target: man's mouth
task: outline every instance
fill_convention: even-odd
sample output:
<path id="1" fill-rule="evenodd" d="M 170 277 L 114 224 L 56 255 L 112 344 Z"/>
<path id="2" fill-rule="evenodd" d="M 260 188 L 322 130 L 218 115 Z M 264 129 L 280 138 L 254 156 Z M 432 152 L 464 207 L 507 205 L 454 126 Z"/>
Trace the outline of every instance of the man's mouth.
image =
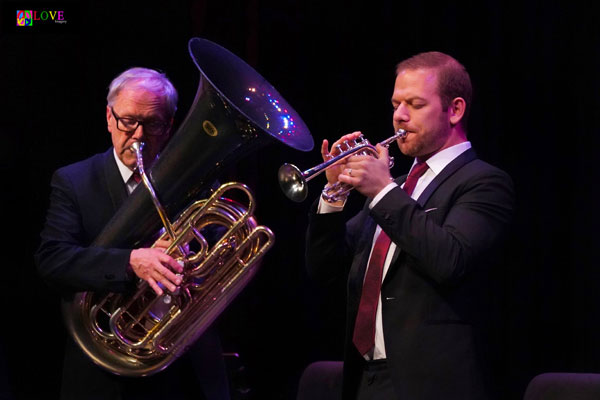
<path id="1" fill-rule="evenodd" d="M 408 138 L 409 134 L 415 133 L 413 132 L 412 132 L 406 129 L 402 128 L 399 129 L 403 129 L 405 132 L 404 136 L 401 137 L 401 139 L 403 142 Z"/>

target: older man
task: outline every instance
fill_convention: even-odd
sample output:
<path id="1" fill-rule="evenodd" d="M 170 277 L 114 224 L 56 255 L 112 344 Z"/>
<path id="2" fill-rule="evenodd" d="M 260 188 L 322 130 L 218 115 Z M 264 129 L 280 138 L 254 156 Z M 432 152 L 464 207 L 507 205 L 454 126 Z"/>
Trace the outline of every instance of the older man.
<path id="1" fill-rule="evenodd" d="M 130 286 L 136 276 L 148 282 L 157 294 L 161 294 L 164 288 L 173 292 L 182 279 L 176 274 L 183 269 L 174 259 L 164 253 L 161 244 L 156 248 L 119 249 L 89 246 L 139 182 L 136 178 L 136 156 L 129 146 L 136 141 L 145 141 L 144 158 L 149 166 L 169 139 L 177 103 L 177 92 L 165 75 L 151 69 L 133 68 L 122 73 L 111 82 L 107 99 L 106 118 L 113 145 L 108 151 L 59 169 L 53 174 L 50 204 L 45 225 L 41 235 L 41 244 L 35 256 L 41 276 L 52 286 L 58 289 L 66 296 L 79 291 L 99 291 L 122 292 Z M 67 342 L 61 394 L 61 399 L 182 399 L 204 397 L 208 399 L 228 399 L 228 389 L 218 337 L 210 329 L 183 358 L 177 361 L 167 370 L 149 378 L 122 378 L 107 372 L 94 365 L 71 340 Z"/>
<path id="2" fill-rule="evenodd" d="M 327 171 L 328 185 L 338 181 L 351 185 L 368 199 L 363 210 L 347 222 L 343 210 L 345 197 L 329 203 L 321 199 L 314 206 L 309 219 L 307 251 L 307 268 L 312 276 L 322 281 L 344 278 L 348 283 L 347 314 L 347 333 L 344 370 L 344 399 L 481 400 L 493 398 L 496 394 L 491 369 L 493 357 L 490 345 L 494 300 L 492 275 L 497 263 L 495 257 L 512 218 L 514 198 L 511 179 L 502 171 L 478 159 L 467 139 L 466 122 L 471 99 L 471 83 L 468 73 L 458 61 L 444 53 L 430 52 L 417 55 L 399 63 L 392 98 L 394 128 L 406 131 L 406 135 L 398 140 L 400 151 L 415 160 L 409 174 L 394 180 L 390 175 L 387 149 L 378 146 L 378 157 L 359 155 L 350 157 L 342 164 Z M 356 132 L 344 136 L 333 144 L 331 155 L 327 141 L 322 142 L 323 159 L 338 154 L 337 145 L 360 135 Z"/>

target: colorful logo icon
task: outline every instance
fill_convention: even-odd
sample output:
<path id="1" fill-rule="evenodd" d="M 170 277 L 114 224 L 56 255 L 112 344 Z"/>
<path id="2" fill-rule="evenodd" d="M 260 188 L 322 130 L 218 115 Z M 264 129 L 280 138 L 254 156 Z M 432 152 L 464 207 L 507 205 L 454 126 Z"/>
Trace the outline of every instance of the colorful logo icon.
<path id="1" fill-rule="evenodd" d="M 33 14 L 32 10 L 17 10 L 17 26 L 32 26 L 33 22 Z"/>

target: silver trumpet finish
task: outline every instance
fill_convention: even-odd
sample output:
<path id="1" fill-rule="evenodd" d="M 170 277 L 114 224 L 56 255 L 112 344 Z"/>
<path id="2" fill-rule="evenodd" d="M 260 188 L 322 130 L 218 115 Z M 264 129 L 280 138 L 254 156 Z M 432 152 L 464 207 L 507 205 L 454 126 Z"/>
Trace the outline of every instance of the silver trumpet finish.
<path id="1" fill-rule="evenodd" d="M 377 157 L 378 153 L 375 146 L 369 143 L 369 141 L 361 135 L 360 137 L 350 142 L 346 141 L 336 147 L 340 154 L 316 166 L 303 171 L 294 165 L 286 163 L 281 166 L 278 172 L 278 180 L 281 188 L 285 195 L 291 200 L 297 202 L 301 202 L 306 199 L 308 192 L 307 183 L 315 177 L 340 161 L 356 154 L 365 155 L 371 155 Z M 354 188 L 350 185 L 338 181 L 334 184 L 324 189 L 322 193 L 323 199 L 329 202 L 335 202 L 344 197 Z M 404 129 L 398 129 L 394 135 L 379 143 L 382 147 L 388 147 L 392 142 L 406 137 L 407 133 Z M 391 156 L 389 168 L 393 168 L 393 159 Z"/>

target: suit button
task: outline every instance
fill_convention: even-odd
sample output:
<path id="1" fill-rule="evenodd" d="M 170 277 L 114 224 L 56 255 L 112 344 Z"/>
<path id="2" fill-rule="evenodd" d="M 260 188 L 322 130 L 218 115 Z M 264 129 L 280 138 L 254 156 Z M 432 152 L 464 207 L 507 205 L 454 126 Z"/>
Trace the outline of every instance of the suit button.
<path id="1" fill-rule="evenodd" d="M 113 274 L 107 274 L 106 273 L 105 278 L 109 280 L 113 280 L 115 277 L 115 275 Z"/>

